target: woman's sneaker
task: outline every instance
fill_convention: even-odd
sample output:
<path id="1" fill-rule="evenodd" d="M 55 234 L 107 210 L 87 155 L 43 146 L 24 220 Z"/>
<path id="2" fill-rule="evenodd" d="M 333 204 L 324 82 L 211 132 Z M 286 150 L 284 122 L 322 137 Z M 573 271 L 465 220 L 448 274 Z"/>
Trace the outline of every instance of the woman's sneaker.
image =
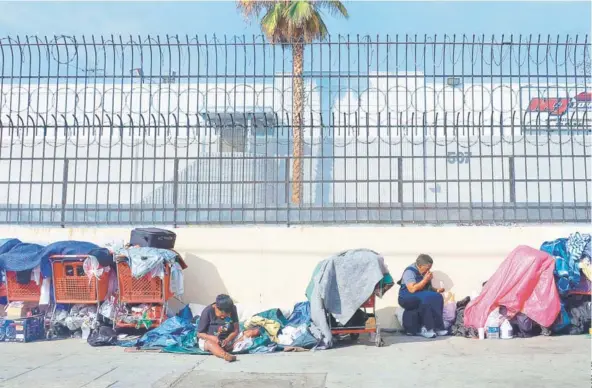
<path id="1" fill-rule="evenodd" d="M 436 337 L 436 333 L 432 330 L 428 330 L 424 327 L 422 327 L 420 333 L 421 336 L 425 338 L 434 338 Z"/>
<path id="2" fill-rule="evenodd" d="M 447 336 L 449 334 L 448 330 L 438 330 L 435 332 L 437 336 Z"/>

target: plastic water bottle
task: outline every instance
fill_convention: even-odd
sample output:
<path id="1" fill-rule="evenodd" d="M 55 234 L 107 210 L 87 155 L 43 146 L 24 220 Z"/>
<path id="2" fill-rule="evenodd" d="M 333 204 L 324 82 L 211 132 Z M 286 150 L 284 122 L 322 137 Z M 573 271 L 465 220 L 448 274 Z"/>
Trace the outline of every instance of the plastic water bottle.
<path id="1" fill-rule="evenodd" d="M 500 339 L 500 327 L 490 326 L 488 327 L 487 328 L 487 339 Z"/>

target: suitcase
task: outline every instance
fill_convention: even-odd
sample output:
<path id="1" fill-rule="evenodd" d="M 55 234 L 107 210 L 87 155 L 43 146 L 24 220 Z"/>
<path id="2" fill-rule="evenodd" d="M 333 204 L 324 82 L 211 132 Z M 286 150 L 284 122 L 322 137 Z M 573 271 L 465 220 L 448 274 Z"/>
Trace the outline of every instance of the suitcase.
<path id="1" fill-rule="evenodd" d="M 164 249 L 173 249 L 175 244 L 176 234 L 168 230 L 156 228 L 137 228 L 132 230 L 130 240 L 130 245 L 134 246 L 159 248 Z"/>

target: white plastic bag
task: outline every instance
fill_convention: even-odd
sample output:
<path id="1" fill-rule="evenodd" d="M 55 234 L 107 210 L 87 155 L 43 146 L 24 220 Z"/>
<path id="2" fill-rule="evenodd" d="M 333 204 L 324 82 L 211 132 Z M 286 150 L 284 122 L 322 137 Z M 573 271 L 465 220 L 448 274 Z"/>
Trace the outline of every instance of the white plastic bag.
<path id="1" fill-rule="evenodd" d="M 89 256 L 83 263 L 83 268 L 85 273 L 89 279 L 89 283 L 94 276 L 98 280 L 105 271 L 109 271 L 109 267 L 101 268 L 98 261 L 95 256 Z"/>
<path id="2" fill-rule="evenodd" d="M 403 315 L 405 311 L 403 307 L 397 306 L 395 309 L 395 315 L 402 329 L 403 328 L 404 330 L 403 321 Z"/>
<path id="3" fill-rule="evenodd" d="M 499 328 L 504 319 L 505 319 L 504 316 L 499 313 L 499 308 L 496 308 L 489 314 L 486 323 L 486 327 L 492 327 Z"/>
<path id="4" fill-rule="evenodd" d="M 105 300 L 99 309 L 99 314 L 111 320 L 113 320 L 114 319 L 116 306 L 115 305 L 115 297 L 111 296 L 108 300 Z"/>
<path id="5" fill-rule="evenodd" d="M 253 344 L 253 339 L 248 337 L 242 337 L 242 339 L 234 344 L 233 347 L 233 352 L 240 352 L 250 348 Z"/>
<path id="6" fill-rule="evenodd" d="M 32 271 L 30 280 L 35 282 L 38 287 L 41 283 L 41 273 L 40 266 L 36 266 Z"/>
<path id="7" fill-rule="evenodd" d="M 51 286 L 50 278 L 44 278 L 42 282 L 40 293 L 40 297 L 39 304 L 42 305 L 48 305 L 50 304 L 50 300 Z"/>

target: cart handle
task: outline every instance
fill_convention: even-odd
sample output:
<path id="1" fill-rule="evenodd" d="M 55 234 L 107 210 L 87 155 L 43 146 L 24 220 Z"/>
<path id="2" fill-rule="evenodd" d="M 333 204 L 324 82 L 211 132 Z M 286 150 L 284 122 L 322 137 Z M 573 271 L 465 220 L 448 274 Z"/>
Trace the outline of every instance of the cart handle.
<path id="1" fill-rule="evenodd" d="M 90 257 L 90 255 L 86 254 L 82 255 L 53 255 L 49 257 L 50 260 L 61 259 L 77 259 L 81 260 Z"/>

